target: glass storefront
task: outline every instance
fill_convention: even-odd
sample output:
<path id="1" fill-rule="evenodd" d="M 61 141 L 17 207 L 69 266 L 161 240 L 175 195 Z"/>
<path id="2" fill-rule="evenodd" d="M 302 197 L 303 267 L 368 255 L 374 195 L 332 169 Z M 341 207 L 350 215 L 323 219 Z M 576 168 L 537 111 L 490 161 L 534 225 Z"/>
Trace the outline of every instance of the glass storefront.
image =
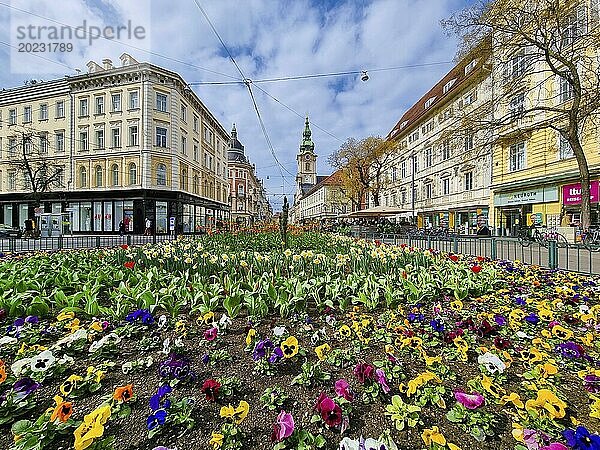
<path id="1" fill-rule="evenodd" d="M 12 204 L 8 204 L 3 206 L 3 222 L 4 224 L 12 226 L 12 220 L 13 222 L 12 216 L 13 212 L 13 208 Z M 20 223 L 19 226 L 21 226 Z"/>
<path id="2" fill-rule="evenodd" d="M 104 219 L 104 226 L 103 231 L 115 231 L 115 228 L 113 226 L 113 206 L 112 202 L 104 202 L 104 209 L 103 213 Z M 116 230 L 118 230 L 118 224 L 117 222 L 117 226 Z M 96 230 L 99 231 L 101 230 Z"/>
<path id="3" fill-rule="evenodd" d="M 183 227 L 183 232 L 186 233 L 193 231 L 193 205 L 185 204 L 183 206 L 183 219 L 182 223 Z"/>
<path id="4" fill-rule="evenodd" d="M 156 201 L 156 234 L 162 234 L 166 233 L 168 229 L 167 206 L 167 202 L 162 202 Z"/>
<path id="5" fill-rule="evenodd" d="M 102 210 L 102 203 L 100 202 L 94 202 L 93 228 L 94 231 L 101 231 L 102 229 L 102 221 L 103 217 Z"/>
<path id="6" fill-rule="evenodd" d="M 19 204 L 19 226 L 24 227 L 25 219 L 26 221 L 29 217 L 29 205 L 27 204 Z"/>

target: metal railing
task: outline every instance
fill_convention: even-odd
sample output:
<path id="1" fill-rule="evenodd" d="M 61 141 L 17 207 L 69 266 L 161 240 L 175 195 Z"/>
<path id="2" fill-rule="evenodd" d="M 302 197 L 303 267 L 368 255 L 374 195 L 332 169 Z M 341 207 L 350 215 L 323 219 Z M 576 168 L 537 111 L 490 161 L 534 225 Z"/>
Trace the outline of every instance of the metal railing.
<path id="1" fill-rule="evenodd" d="M 556 241 L 549 240 L 546 247 L 537 242 L 533 242 L 528 246 L 522 246 L 516 238 L 497 237 L 454 236 L 448 237 L 426 236 L 417 237 L 404 234 L 391 234 L 372 232 L 354 232 L 351 236 L 373 241 L 377 240 L 387 244 L 406 245 L 423 249 L 431 249 L 451 253 L 485 257 L 495 260 L 517 260 L 527 264 L 540 266 L 551 269 L 560 269 L 589 274 L 600 274 L 600 252 L 594 252 L 579 244 L 570 244 L 566 246 L 559 246 Z"/>
<path id="2" fill-rule="evenodd" d="M 119 245 L 135 245 L 135 246 L 166 241 L 174 240 L 178 237 L 174 235 L 128 235 L 123 236 L 115 235 L 94 235 L 45 237 L 37 238 L 30 238 L 26 239 L 13 237 L 0 239 L 0 252 L 5 253 L 22 253 L 38 251 L 47 251 L 69 249 L 83 249 L 115 247 Z"/>

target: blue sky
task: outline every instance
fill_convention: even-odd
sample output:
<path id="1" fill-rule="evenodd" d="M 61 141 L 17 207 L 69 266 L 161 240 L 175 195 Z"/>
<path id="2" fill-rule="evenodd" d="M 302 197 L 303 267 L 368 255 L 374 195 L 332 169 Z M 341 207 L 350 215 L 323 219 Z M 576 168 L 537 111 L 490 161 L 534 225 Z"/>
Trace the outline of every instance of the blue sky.
<path id="1" fill-rule="evenodd" d="M 446 37 L 438 22 L 468 4 L 467 0 L 199 0 L 246 76 L 254 80 L 283 76 L 363 70 L 452 61 L 456 50 L 456 40 Z M 140 61 L 149 61 L 180 73 L 189 82 L 229 81 L 227 77 L 204 70 L 208 69 L 239 79 L 239 74 L 193 0 L 61 0 L 12 0 L 13 6 L 74 26 L 80 25 L 83 19 L 106 24 L 124 23 L 128 20 L 147 24 L 149 38 L 135 45 L 140 49 L 128 48 L 117 42 L 102 40 L 80 47 L 63 57 L 64 66 L 54 65 L 39 57 L 28 56 L 27 64 L 33 74 L 18 73 L 10 64 L 9 48 L 0 44 L 0 87 L 19 86 L 26 78 L 51 79 L 75 73 L 74 68 L 84 69 L 89 59 L 98 62 L 107 57 L 118 63 L 119 56 L 124 50 Z M 258 84 L 280 103 L 255 88 L 256 99 L 278 159 L 292 175 L 297 171 L 295 158 L 301 138 L 304 120 L 280 104 L 284 104 L 301 116 L 310 114 L 320 176 L 332 173 L 326 158 L 349 137 L 361 138 L 370 135 L 386 135 L 402 114 L 453 66 L 449 63 L 429 67 L 370 72 L 369 82 L 361 82 L 358 75 Z M 281 208 L 281 193 L 293 194 L 293 176 L 284 171 L 284 181 L 264 138 L 247 92 L 243 87 L 232 85 L 204 85 L 194 87 L 199 96 L 229 131 L 234 121 L 249 158 L 256 164 L 258 175 L 263 178 L 275 209 Z M 0 42 L 11 42 L 10 20 L 17 12 L 0 4 Z"/>

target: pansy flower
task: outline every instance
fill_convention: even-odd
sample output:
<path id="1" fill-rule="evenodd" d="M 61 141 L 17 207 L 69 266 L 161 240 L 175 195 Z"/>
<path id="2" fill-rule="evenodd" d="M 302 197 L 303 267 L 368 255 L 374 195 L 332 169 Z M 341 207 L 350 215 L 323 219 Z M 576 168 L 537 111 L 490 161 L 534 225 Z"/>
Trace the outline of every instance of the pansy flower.
<path id="1" fill-rule="evenodd" d="M 342 423 L 342 411 L 340 406 L 335 403 L 332 399 L 321 393 L 318 402 L 315 408 L 327 426 L 332 427 L 336 427 Z"/>
<path id="2" fill-rule="evenodd" d="M 456 391 L 454 394 L 455 399 L 462 405 L 469 409 L 475 409 L 484 404 L 484 398 L 480 393 L 474 392 L 470 394 L 460 391 Z"/>
<path id="3" fill-rule="evenodd" d="M 252 358 L 256 361 L 262 358 L 266 355 L 267 351 L 268 350 L 272 349 L 274 346 L 272 342 L 268 339 L 264 339 L 266 340 L 261 340 L 257 342 L 254 348 L 253 354 Z"/>
<path id="4" fill-rule="evenodd" d="M 285 358 L 290 358 L 296 355 L 299 349 L 298 344 L 298 339 L 293 336 L 291 336 L 281 343 L 280 347 L 282 351 Z"/>
<path id="5" fill-rule="evenodd" d="M 172 389 L 170 385 L 167 384 L 162 386 L 158 389 L 157 393 L 152 396 L 149 401 L 150 407 L 155 411 L 162 408 L 167 410 L 170 406 L 170 401 L 168 400 L 162 401 L 164 396 L 172 391 Z"/>
<path id="6" fill-rule="evenodd" d="M 273 428 L 273 431 L 271 436 L 271 440 L 275 442 L 279 442 L 291 436 L 294 430 L 295 425 L 294 420 L 292 415 L 282 410 L 277 417 L 276 422 Z"/>
<path id="7" fill-rule="evenodd" d="M 355 367 L 353 372 L 355 376 L 356 376 L 360 383 L 364 384 L 368 381 L 374 380 L 375 376 L 375 370 L 373 366 L 369 364 L 363 363 L 358 363 Z"/>
<path id="8" fill-rule="evenodd" d="M 133 386 L 132 384 L 128 384 L 128 385 L 117 387 L 113 393 L 113 399 L 114 399 L 121 403 L 128 402 L 133 396 Z"/>
<path id="9" fill-rule="evenodd" d="M 50 422 L 53 422 L 57 420 L 63 423 L 67 422 L 71 415 L 72 415 L 73 411 L 72 403 L 63 401 L 63 398 L 59 396 L 55 396 L 54 399 L 55 403 L 55 407 L 53 410 L 50 418 Z"/>
<path id="10" fill-rule="evenodd" d="M 222 386 L 219 382 L 213 379 L 206 379 L 202 386 L 201 390 L 205 395 L 207 401 L 211 402 L 215 402 L 218 396 L 219 388 Z"/>
<path id="11" fill-rule="evenodd" d="M 342 397 L 348 401 L 352 401 L 354 398 L 354 396 L 349 387 L 349 385 L 347 381 L 343 379 L 340 379 L 336 381 L 335 386 L 335 391 L 338 396 Z"/>
<path id="12" fill-rule="evenodd" d="M 600 449 L 600 435 L 591 434 L 586 428 L 582 426 L 578 426 L 575 431 L 571 429 L 567 429 L 562 433 L 567 442 L 569 446 L 576 450 L 596 450 Z"/>
<path id="13" fill-rule="evenodd" d="M 249 405 L 246 401 L 242 400 L 236 408 L 230 405 L 222 407 L 220 411 L 220 417 L 225 418 L 231 419 L 238 425 L 245 419 L 248 414 L 249 410 Z"/>

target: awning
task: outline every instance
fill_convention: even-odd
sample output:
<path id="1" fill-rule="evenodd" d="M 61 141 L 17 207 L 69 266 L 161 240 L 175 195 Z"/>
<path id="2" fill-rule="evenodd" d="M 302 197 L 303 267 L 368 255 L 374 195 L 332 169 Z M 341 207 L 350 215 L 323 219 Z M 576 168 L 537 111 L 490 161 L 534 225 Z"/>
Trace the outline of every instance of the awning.
<path id="1" fill-rule="evenodd" d="M 346 217 L 354 218 L 365 217 L 374 217 L 395 216 L 399 215 L 403 217 L 402 215 L 410 215 L 412 211 L 407 211 L 399 208 L 383 206 L 379 206 L 375 207 L 369 208 L 366 209 L 352 212 L 346 215 Z"/>

